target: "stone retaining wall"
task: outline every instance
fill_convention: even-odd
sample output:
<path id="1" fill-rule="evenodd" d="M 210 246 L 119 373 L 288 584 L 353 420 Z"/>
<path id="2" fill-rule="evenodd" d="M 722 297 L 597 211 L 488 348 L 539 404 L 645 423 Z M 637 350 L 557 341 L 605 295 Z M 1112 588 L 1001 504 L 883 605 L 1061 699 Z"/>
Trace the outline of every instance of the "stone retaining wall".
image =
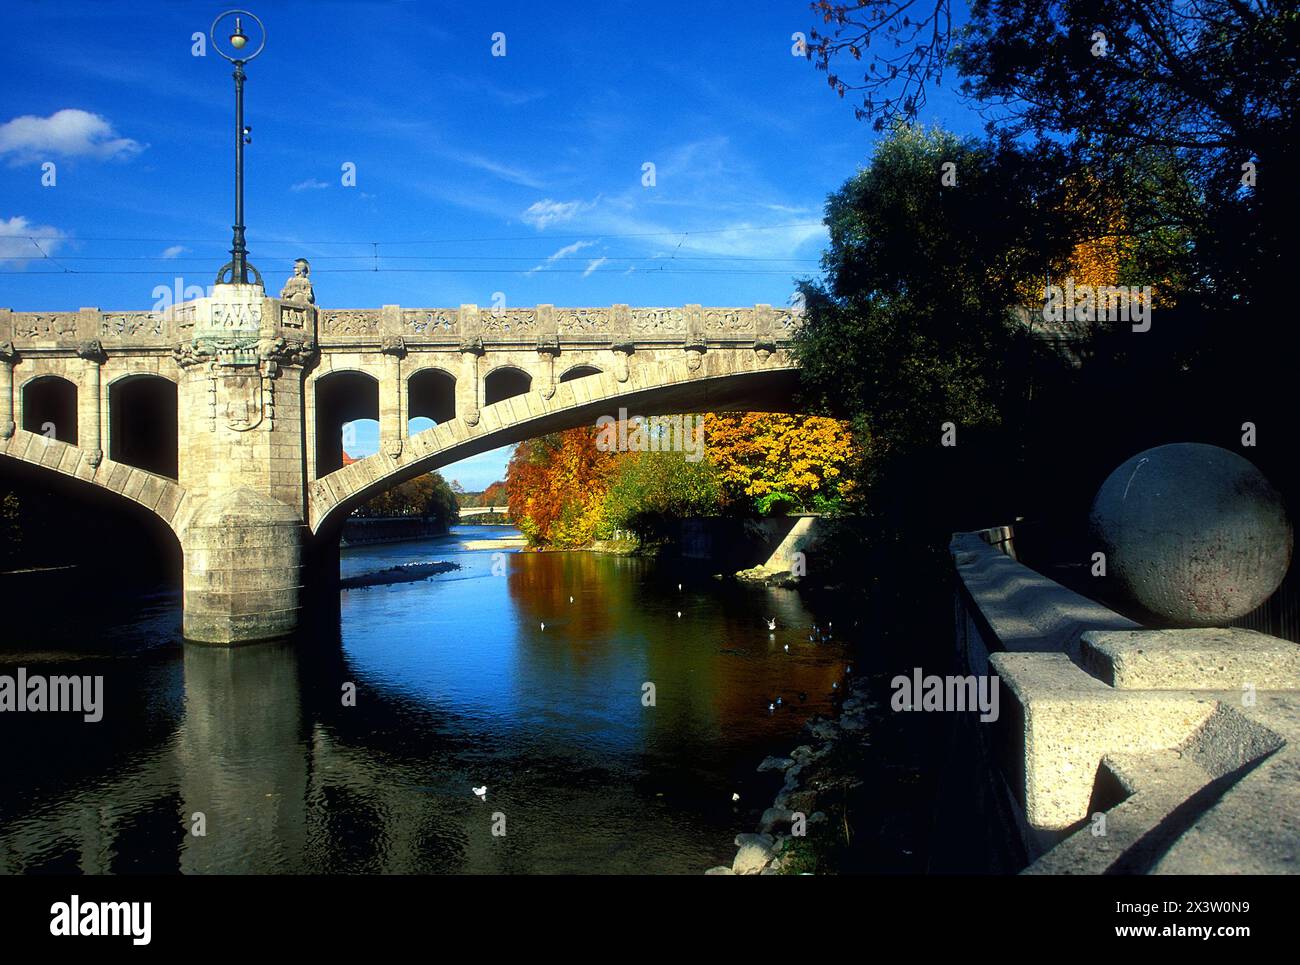
<path id="1" fill-rule="evenodd" d="M 339 546 L 352 546 L 432 538 L 448 534 L 448 528 L 437 520 L 418 517 L 398 517 L 366 518 L 350 517 L 344 524 Z"/>

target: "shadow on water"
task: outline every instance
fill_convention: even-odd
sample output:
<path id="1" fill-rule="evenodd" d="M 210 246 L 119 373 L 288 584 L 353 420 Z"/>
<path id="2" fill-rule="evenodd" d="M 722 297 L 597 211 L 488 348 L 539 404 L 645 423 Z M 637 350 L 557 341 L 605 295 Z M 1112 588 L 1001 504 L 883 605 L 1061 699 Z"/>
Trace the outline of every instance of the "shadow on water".
<path id="1" fill-rule="evenodd" d="M 421 582 L 340 593 L 337 620 L 315 625 L 297 640 L 223 650 L 180 642 L 175 594 L 138 599 L 121 614 L 61 612 L 29 646 L 11 637 L 0 652 L 0 672 L 103 674 L 104 718 L 94 725 L 64 713 L 0 713 L 0 763 L 9 779 L 0 789 L 1 871 L 366 872 L 696 872 L 730 857 L 732 834 L 748 829 L 773 792 L 772 777 L 753 773 L 762 756 L 791 748 L 806 717 L 830 709 L 831 683 L 842 678 L 843 649 L 806 640 L 811 617 L 795 592 L 724 585 L 697 568 L 586 553 L 522 554 L 463 549 L 462 539 L 500 535 L 501 527 L 462 527 L 452 538 L 344 550 L 343 574 L 425 559 L 454 559 L 462 569 Z M 769 615 L 779 620 L 774 635 L 761 622 Z M 654 706 L 645 706 L 646 684 L 654 685 Z M 487 784 L 486 802 L 470 789 Z"/>

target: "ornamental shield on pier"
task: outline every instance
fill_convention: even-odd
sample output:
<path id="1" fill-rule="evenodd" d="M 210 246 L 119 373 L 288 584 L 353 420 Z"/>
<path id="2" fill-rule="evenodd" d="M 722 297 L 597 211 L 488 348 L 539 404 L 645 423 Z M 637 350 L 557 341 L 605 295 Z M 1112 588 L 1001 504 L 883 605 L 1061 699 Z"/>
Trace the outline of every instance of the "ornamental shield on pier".
<path id="1" fill-rule="evenodd" d="M 218 384 L 224 397 L 222 409 L 226 426 L 230 429 L 239 432 L 250 430 L 262 424 L 264 411 L 261 373 L 255 368 L 245 371 L 234 371 L 225 373 L 218 378 Z"/>

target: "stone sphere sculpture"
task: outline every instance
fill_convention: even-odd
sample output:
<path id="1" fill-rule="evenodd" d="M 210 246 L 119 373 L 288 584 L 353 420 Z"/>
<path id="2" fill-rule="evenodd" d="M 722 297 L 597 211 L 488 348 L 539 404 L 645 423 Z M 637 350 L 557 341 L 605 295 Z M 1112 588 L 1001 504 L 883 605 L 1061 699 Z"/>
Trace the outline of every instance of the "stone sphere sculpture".
<path id="1" fill-rule="evenodd" d="M 1182 442 L 1149 449 L 1127 460 L 1106 479 L 1093 502 L 1090 518 L 1092 532 L 1106 558 L 1106 571 L 1123 593 L 1155 618 L 1174 626 L 1212 626 L 1225 624 L 1257 608 L 1278 588 L 1291 563 L 1293 532 L 1280 495 L 1257 468 L 1240 455 L 1212 445 Z"/>

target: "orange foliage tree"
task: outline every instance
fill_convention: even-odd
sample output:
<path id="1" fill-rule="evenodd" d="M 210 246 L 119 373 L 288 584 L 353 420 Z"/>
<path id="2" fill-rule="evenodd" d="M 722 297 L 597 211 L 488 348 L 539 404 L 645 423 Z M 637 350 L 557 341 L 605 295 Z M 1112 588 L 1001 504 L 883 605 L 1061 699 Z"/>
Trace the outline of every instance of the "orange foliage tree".
<path id="1" fill-rule="evenodd" d="M 1062 284 L 1066 278 L 1071 279 L 1075 287 L 1084 286 L 1151 285 L 1152 305 L 1167 308 L 1175 304 L 1174 292 L 1184 281 L 1162 255 L 1163 249 L 1176 250 L 1181 243 L 1178 233 L 1167 230 L 1149 231 L 1140 236 L 1135 234 L 1117 193 L 1105 189 L 1094 177 L 1086 176 L 1067 184 L 1063 204 L 1056 216 L 1072 228 L 1080 238 L 1064 258 L 1055 259 L 1045 280 L 1025 280 L 1018 289 L 1024 305 L 1042 304 L 1045 284 Z M 1135 292 L 1133 296 L 1140 303 L 1146 297 Z"/>
<path id="2" fill-rule="evenodd" d="M 578 428 L 520 443 L 513 454 L 507 470 L 506 491 L 511 514 L 531 545 L 566 547 L 583 545 L 591 541 L 600 523 L 602 504 L 616 454 L 597 450 L 594 428 Z"/>

